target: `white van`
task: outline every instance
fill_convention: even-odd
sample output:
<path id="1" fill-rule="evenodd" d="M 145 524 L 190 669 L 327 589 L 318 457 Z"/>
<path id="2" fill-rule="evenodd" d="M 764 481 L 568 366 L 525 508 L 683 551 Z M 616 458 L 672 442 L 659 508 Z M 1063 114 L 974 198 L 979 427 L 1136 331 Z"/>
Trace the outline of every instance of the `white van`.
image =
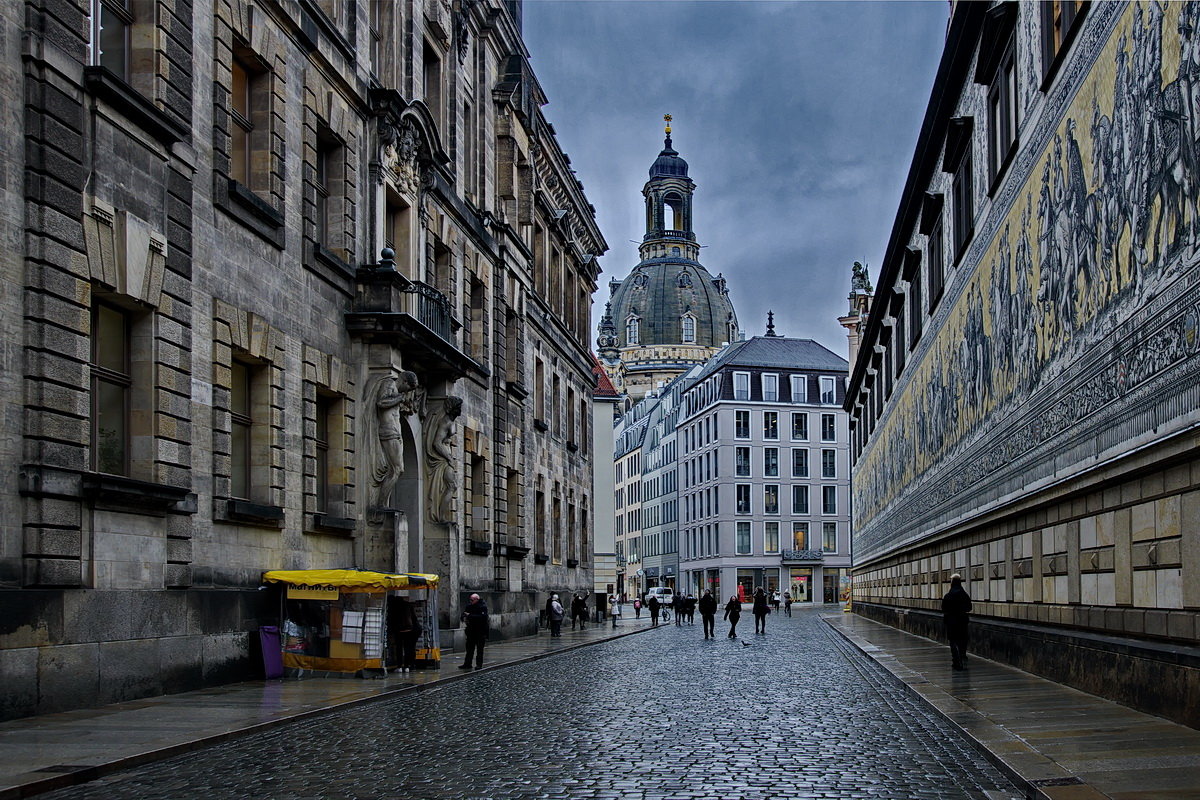
<path id="1" fill-rule="evenodd" d="M 647 590 L 644 602 L 648 604 L 651 597 L 656 597 L 660 605 L 670 606 L 673 601 L 673 590 L 669 587 L 652 587 Z"/>

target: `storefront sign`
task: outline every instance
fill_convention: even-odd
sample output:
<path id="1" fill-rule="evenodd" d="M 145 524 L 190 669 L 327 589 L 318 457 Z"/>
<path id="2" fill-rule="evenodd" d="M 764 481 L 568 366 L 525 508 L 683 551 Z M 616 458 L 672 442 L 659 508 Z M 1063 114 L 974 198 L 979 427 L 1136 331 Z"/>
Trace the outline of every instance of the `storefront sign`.
<path id="1" fill-rule="evenodd" d="M 331 600 L 337 600 L 339 597 L 339 590 L 334 588 L 299 586 L 288 586 L 287 591 L 287 599 Z"/>

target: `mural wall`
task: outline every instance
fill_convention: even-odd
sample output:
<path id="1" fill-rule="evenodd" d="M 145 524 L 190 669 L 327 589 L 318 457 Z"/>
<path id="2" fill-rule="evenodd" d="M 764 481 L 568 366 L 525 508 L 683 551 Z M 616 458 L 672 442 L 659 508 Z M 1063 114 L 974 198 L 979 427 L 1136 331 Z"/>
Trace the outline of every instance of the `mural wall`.
<path id="1" fill-rule="evenodd" d="M 948 267 L 947 290 L 856 468 L 855 505 L 856 555 L 861 563 L 1040 487 L 1079 473 L 1142 442 L 1161 439 L 1200 420 L 1200 295 L 1196 290 L 1200 245 L 1200 3 L 1095 3 L 1051 93 L 1040 99 L 1032 62 L 1021 57 L 1023 112 L 1019 153 L 958 268 Z M 1024 8 L 1021 47 L 1028 55 L 1037 44 L 1033 14 Z M 968 83 L 967 111 L 984 120 L 982 87 Z M 981 164 L 986 130 L 976 125 L 975 158 Z"/>

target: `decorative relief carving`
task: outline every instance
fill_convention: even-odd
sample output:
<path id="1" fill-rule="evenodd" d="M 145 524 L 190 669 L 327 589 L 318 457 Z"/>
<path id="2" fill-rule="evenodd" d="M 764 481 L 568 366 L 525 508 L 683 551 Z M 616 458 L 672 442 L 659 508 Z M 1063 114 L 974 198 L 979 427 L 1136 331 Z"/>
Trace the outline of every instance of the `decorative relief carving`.
<path id="1" fill-rule="evenodd" d="M 415 195 L 420 187 L 422 180 L 421 171 L 418 164 L 418 156 L 420 141 L 420 134 L 415 125 L 409 120 L 404 120 L 398 127 L 385 120 L 380 119 L 380 135 L 383 142 L 383 164 L 399 189 L 406 194 Z"/>
<path id="2" fill-rule="evenodd" d="M 1121 11 L 1112 4 L 1096 4 L 1076 48 L 1082 50 L 1049 97 L 1040 125 L 1032 132 L 962 263 L 976 265 L 968 281 L 956 282 L 935 316 L 936 336 L 923 339 L 903 381 L 909 387 L 877 425 L 877 432 L 856 467 L 856 546 L 865 558 L 914 540 L 944 521 L 972 513 L 985 489 L 997 498 L 1006 481 L 1014 485 L 1044 469 L 1061 477 L 1065 435 L 1073 440 L 1101 437 L 1104 429 L 1130 417 L 1141 394 L 1193 392 L 1200 341 L 1200 310 L 1195 287 L 1200 256 L 1200 131 L 1187 122 L 1200 116 L 1200 6 L 1194 2 Z M 1174 79 L 1164 81 L 1164 31 L 1181 53 Z M 1116 64 L 1114 71 L 1090 71 L 1093 63 Z M 1175 414 L 1195 411 L 1182 401 Z"/>

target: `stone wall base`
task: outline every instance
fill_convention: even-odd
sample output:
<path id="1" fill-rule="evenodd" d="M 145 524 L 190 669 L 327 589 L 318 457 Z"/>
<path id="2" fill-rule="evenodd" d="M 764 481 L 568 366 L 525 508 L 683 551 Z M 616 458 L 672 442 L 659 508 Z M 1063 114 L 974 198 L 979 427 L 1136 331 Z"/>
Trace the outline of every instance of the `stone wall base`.
<path id="1" fill-rule="evenodd" d="M 994 660 L 1081 690 L 1195 728 L 1200 728 L 1200 648 L 1026 623 L 1017 624 L 986 618 L 972 617 L 968 652 Z M 908 632 L 945 642 L 941 615 L 929 611 L 855 602 L 854 611 L 862 616 Z"/>

